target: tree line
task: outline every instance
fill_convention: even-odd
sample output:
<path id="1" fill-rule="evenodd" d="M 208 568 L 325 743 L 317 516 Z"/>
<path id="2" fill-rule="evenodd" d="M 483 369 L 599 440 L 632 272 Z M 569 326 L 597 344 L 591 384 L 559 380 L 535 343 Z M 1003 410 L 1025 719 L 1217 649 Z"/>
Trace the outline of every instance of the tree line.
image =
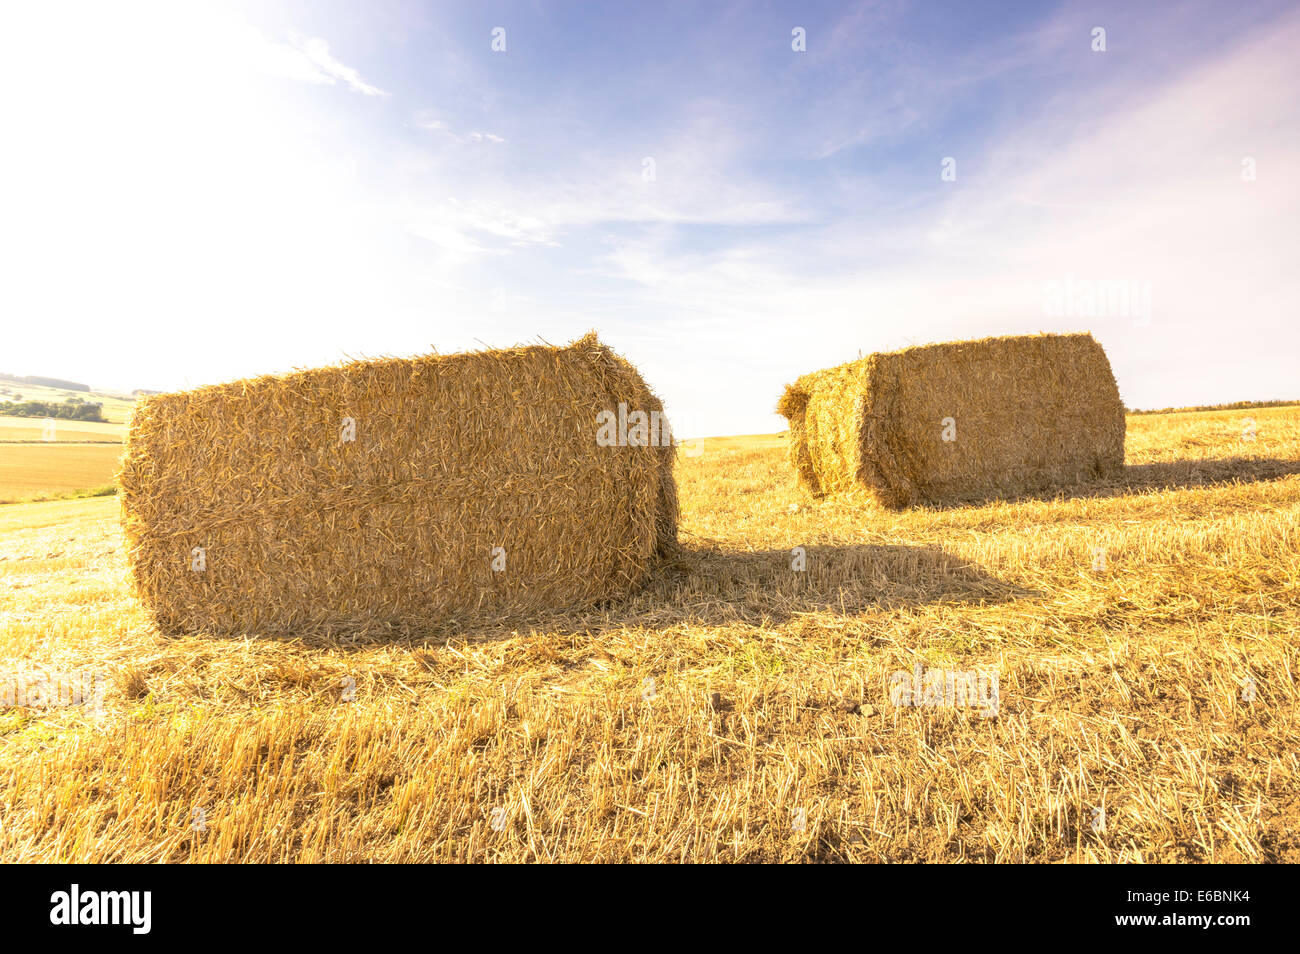
<path id="1" fill-rule="evenodd" d="M 30 401 L 20 402 L 0 402 L 0 415 L 27 417 L 51 418 L 71 420 L 108 422 L 102 413 L 102 404 L 81 401 L 80 399 L 69 399 L 63 403 Z"/>

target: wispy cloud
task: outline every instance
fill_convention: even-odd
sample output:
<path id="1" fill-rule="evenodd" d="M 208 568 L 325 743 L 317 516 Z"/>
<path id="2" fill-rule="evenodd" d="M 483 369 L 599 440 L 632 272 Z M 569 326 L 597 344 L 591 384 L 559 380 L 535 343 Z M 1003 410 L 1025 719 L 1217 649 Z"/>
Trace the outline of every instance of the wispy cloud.
<path id="1" fill-rule="evenodd" d="M 447 122 L 428 111 L 422 111 L 417 113 L 412 122 L 414 128 L 427 132 L 436 133 L 455 143 L 479 143 L 504 144 L 508 141 L 504 137 L 491 133 L 474 130 L 463 134 L 455 132 Z"/>
<path id="2" fill-rule="evenodd" d="M 244 34 L 249 55 L 255 67 L 266 73 L 305 82 L 334 85 L 341 81 L 352 91 L 369 96 L 389 96 L 386 91 L 363 80 L 358 70 L 339 61 L 331 52 L 328 42 L 321 38 L 290 34 L 287 43 L 272 41 L 250 26 Z"/>

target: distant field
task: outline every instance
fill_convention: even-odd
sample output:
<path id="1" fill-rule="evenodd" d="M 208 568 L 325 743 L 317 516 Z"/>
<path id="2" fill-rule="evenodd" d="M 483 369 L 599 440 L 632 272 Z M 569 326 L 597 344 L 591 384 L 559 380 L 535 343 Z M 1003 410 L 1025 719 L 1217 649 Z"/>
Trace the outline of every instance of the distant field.
<path id="1" fill-rule="evenodd" d="M 1128 410 L 1128 415 L 1143 415 L 1222 411 L 1244 411 L 1252 409 L 1296 406 L 1299 402 L 1292 400 L 1266 400 L 1264 401 L 1243 401 L 1217 405 L 1208 405 L 1164 408 L 1158 409 L 1138 409 Z"/>
<path id="2" fill-rule="evenodd" d="M 50 387 L 0 382 L 0 401 L 18 400 L 14 395 L 20 395 L 23 401 L 33 401 L 62 403 L 68 397 L 78 397 L 89 403 L 101 403 L 104 416 L 109 422 L 120 425 L 126 421 L 130 411 L 134 404 L 132 400 L 119 395 L 111 395 L 95 391 L 87 392 L 69 391 Z"/>
<path id="3" fill-rule="evenodd" d="M 747 451 L 774 448 L 784 448 L 786 444 L 786 434 L 778 434 L 745 435 L 737 436 L 696 438 L 684 440 L 687 455 L 693 447 L 697 446 L 706 451 L 743 450 Z"/>
<path id="4" fill-rule="evenodd" d="M 45 419 L 0 415 L 0 504 L 90 490 L 112 484 L 119 464 L 126 427 L 125 422 L 133 402 L 95 392 L 73 392 L 47 387 L 0 383 L 9 393 L 0 395 L 0 400 L 13 400 L 18 393 L 23 400 L 60 402 L 72 394 L 90 402 L 102 402 L 107 423 L 54 419 L 53 424 L 53 441 L 45 441 Z"/>
<path id="5" fill-rule="evenodd" d="M 124 424 L 65 420 L 54 420 L 53 438 L 55 442 L 76 442 L 121 443 L 125 429 Z M 44 442 L 44 418 L 17 417 L 0 415 L 0 442 Z"/>
<path id="6" fill-rule="evenodd" d="M 121 444 L 35 443 L 31 444 L 0 444 L 0 503 L 103 486 L 113 482 L 122 450 Z"/>

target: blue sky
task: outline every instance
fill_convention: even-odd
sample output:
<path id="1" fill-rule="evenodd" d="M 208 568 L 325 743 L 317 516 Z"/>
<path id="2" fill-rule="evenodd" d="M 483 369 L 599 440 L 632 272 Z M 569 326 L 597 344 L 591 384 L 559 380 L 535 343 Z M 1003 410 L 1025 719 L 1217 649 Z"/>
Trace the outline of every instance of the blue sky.
<path id="1" fill-rule="evenodd" d="M 1127 404 L 1140 407 L 1298 396 L 1300 166 L 1300 12 L 1287 3 L 328 3 L 304 3 L 7 5 L 0 15 L 0 88 L 8 144 L 0 158 L 0 312 L 6 324 L 0 370 L 57 375 L 117 388 L 176 388 L 366 356 L 571 340 L 591 328 L 636 363 L 665 401 L 679 435 L 757 432 L 781 428 L 772 409 L 784 383 L 807 370 L 909 344 L 1014 332 L 1092 330 L 1108 350 Z M 1050 307 L 1049 289 L 1132 291 L 1101 314 Z M 803 28 L 807 50 L 792 50 L 793 29 Z M 505 50 L 493 51 L 493 29 L 504 29 Z"/>

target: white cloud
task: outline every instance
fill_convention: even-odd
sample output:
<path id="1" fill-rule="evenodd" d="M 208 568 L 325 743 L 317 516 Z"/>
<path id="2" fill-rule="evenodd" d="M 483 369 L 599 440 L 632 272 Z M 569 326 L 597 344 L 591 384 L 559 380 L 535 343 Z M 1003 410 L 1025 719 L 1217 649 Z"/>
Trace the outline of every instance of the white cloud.
<path id="1" fill-rule="evenodd" d="M 412 122 L 415 128 L 425 131 L 439 133 L 451 140 L 458 143 L 479 143 L 486 142 L 496 144 L 504 144 L 508 141 L 503 137 L 495 134 L 475 130 L 462 135 L 453 131 L 447 122 L 435 116 L 427 110 L 417 113 Z"/>
<path id="2" fill-rule="evenodd" d="M 409 231 L 439 248 L 447 261 L 465 262 L 480 254 L 504 254 L 529 247 L 564 245 L 567 239 L 589 240 L 593 230 L 632 227 L 667 228 L 676 226 L 713 225 L 741 228 L 749 226 L 808 222 L 810 212 L 776 189 L 729 169 L 741 143 L 727 132 L 696 121 L 655 145 L 656 179 L 645 181 L 641 153 L 573 151 L 562 134 L 555 134 L 536 151 L 527 173 L 503 175 L 503 165 L 481 150 L 448 149 L 413 151 L 403 164 L 415 171 L 403 186 L 398 213 L 411 223 Z M 502 138 L 485 133 L 456 134 L 449 122 L 428 111 L 417 113 L 409 124 L 416 129 L 439 134 L 439 142 L 498 142 Z"/>
<path id="3" fill-rule="evenodd" d="M 354 91 L 373 96 L 388 96 L 385 91 L 362 80 L 357 70 L 340 62 L 331 55 L 328 43 L 320 38 L 291 35 L 290 41 L 294 48 L 300 51 L 332 82 L 336 79 L 342 80 Z"/>
<path id="4" fill-rule="evenodd" d="M 306 37 L 296 34 L 290 35 L 288 44 L 270 41 L 250 27 L 247 34 L 255 64 L 265 72 L 301 81 L 333 85 L 341 79 L 352 91 L 371 96 L 388 96 L 387 92 L 363 80 L 357 70 L 342 63 L 331 54 L 328 42 L 318 37 Z"/>

